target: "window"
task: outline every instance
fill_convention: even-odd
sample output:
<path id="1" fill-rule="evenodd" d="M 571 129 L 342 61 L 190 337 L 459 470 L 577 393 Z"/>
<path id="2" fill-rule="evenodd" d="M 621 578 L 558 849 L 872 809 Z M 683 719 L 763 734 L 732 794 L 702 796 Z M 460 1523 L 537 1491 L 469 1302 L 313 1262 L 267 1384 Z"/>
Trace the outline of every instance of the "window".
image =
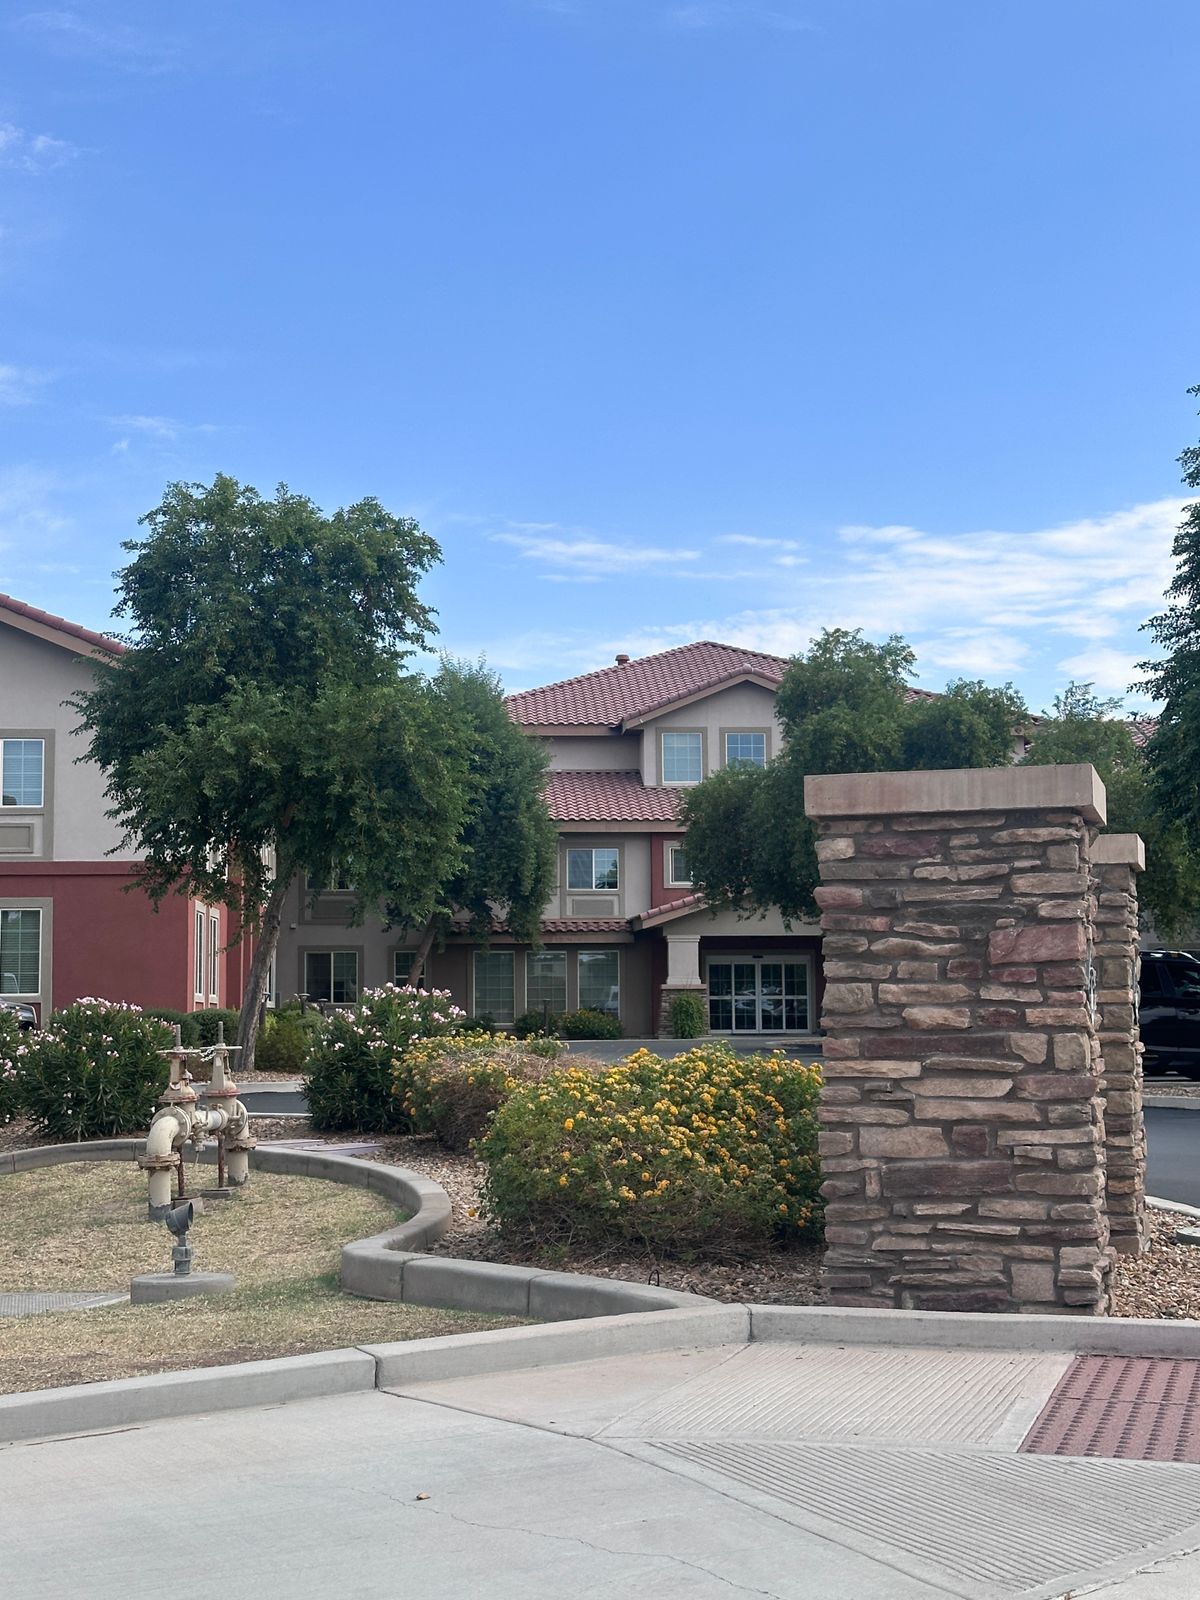
<path id="1" fill-rule="evenodd" d="M 515 1015 L 515 960 L 513 951 L 475 951 L 474 956 L 474 977 L 473 1008 L 475 1015 L 489 1015 L 498 1023 L 512 1023 Z"/>
<path id="2" fill-rule="evenodd" d="M 698 732 L 665 732 L 661 734 L 662 748 L 662 783 L 667 784 L 699 783 L 702 778 L 702 735 Z"/>
<path id="3" fill-rule="evenodd" d="M 758 1033 L 809 1030 L 809 963 L 752 957 L 744 960 L 709 960 L 707 968 L 710 1029 L 714 1032 Z"/>
<path id="4" fill-rule="evenodd" d="M 567 852 L 568 890 L 616 890 L 619 886 L 619 849 L 607 848 L 569 848 Z"/>
<path id="5" fill-rule="evenodd" d="M 219 914 L 214 912 L 209 916 L 209 997 L 214 1002 L 219 1002 L 220 993 L 219 988 L 220 955 L 221 951 L 220 924 Z"/>
<path id="6" fill-rule="evenodd" d="M 667 884 L 671 886 L 690 886 L 692 881 L 687 863 L 685 847 L 681 845 L 669 845 L 667 851 Z"/>
<path id="7" fill-rule="evenodd" d="M 766 766 L 766 732 L 731 732 L 725 734 L 725 766 L 752 766 L 761 768 Z"/>
<path id="8" fill-rule="evenodd" d="M 540 1011 L 548 1007 L 551 1014 L 558 1014 L 566 1011 L 566 950 L 544 951 L 527 956 L 527 1009 Z"/>
<path id="9" fill-rule="evenodd" d="M 343 873 L 335 872 L 330 875 L 329 881 L 323 881 L 320 876 L 313 874 L 306 874 L 305 881 L 306 893 L 340 893 L 353 892 L 351 886 Z"/>
<path id="10" fill-rule="evenodd" d="M 615 949 L 579 952 L 579 1004 L 581 1008 L 596 1010 L 619 1016 L 619 952 Z"/>
<path id="11" fill-rule="evenodd" d="M 40 991 L 40 960 L 41 910 L 4 908 L 0 912 L 0 994 L 37 996 Z"/>
<path id="12" fill-rule="evenodd" d="M 305 952 L 305 990 L 309 999 L 335 1004 L 350 1004 L 358 999 L 358 953 L 353 950 Z"/>
<path id="13" fill-rule="evenodd" d="M 0 804 L 7 806 L 41 807 L 44 802 L 44 740 L 38 739 L 7 738 L 0 741 Z"/>
<path id="14" fill-rule="evenodd" d="M 195 912 L 194 984 L 194 997 L 202 1000 L 204 996 L 205 956 L 205 913 L 203 908 L 197 908 Z"/>

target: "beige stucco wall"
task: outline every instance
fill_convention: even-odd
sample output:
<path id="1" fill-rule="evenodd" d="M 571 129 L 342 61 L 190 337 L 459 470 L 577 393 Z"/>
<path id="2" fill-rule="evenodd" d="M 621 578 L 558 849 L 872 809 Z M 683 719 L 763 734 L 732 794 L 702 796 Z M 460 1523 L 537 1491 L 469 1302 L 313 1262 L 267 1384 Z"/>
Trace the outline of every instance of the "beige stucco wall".
<path id="1" fill-rule="evenodd" d="M 13 824 L 30 817 L 35 823 L 32 854 L 11 853 L 9 859 L 98 861 L 120 844 L 120 831 L 106 816 L 105 780 L 100 768 L 89 762 L 75 764 L 87 742 L 74 732 L 80 718 L 62 702 L 91 683 L 91 660 L 0 622 L 0 735 L 46 737 L 46 804 L 41 814 L 20 808 L 1 808 L 0 824 Z M 131 859 L 137 852 L 118 848 L 115 859 Z"/>
<path id="2" fill-rule="evenodd" d="M 574 833 L 560 835 L 558 857 L 558 887 L 544 914 L 548 917 L 629 917 L 648 909 L 651 904 L 651 835 L 610 833 Z M 617 848 L 619 852 L 619 888 L 615 891 L 581 891 L 568 889 L 567 849 L 576 848 Z"/>
<path id="3" fill-rule="evenodd" d="M 722 910 L 715 913 L 703 910 L 659 924 L 663 936 L 753 938 L 757 936 L 768 938 L 795 936 L 821 937 L 820 921 L 793 921 L 791 928 L 786 928 L 781 914 L 773 909 L 762 917 L 740 918 L 731 910 Z"/>
<path id="4" fill-rule="evenodd" d="M 638 770 L 641 760 L 641 735 L 636 733 L 625 735 L 610 735 L 548 738 L 544 740 L 549 756 L 550 767 L 555 770 Z M 535 736 L 537 730 L 530 730 Z"/>
<path id="5" fill-rule="evenodd" d="M 645 725 L 643 741 L 643 779 L 649 785 L 660 784 L 660 733 L 664 731 L 698 731 L 702 732 L 706 777 L 724 766 L 723 731 L 768 730 L 767 755 L 769 759 L 778 754 L 781 746 L 782 730 L 775 713 L 775 694 L 759 685 L 746 683 L 722 690 L 669 713 Z"/>

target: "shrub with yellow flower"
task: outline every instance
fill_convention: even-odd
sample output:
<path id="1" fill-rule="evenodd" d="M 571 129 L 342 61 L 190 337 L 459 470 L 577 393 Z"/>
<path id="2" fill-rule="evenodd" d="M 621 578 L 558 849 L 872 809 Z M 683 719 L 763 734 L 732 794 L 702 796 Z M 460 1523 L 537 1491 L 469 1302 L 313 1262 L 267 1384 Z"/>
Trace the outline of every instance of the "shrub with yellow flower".
<path id="1" fill-rule="evenodd" d="M 494 1225 L 511 1236 L 545 1245 L 568 1240 L 601 1246 L 634 1245 L 659 1253 L 684 1253 L 702 1248 L 738 1248 L 798 1234 L 819 1224 L 816 1104 L 820 1093 L 820 1070 L 781 1055 L 740 1056 L 725 1043 L 706 1042 L 668 1061 L 643 1048 L 611 1068 L 558 1067 L 537 1083 L 513 1084 L 476 1146 L 485 1166 L 484 1209 Z"/>

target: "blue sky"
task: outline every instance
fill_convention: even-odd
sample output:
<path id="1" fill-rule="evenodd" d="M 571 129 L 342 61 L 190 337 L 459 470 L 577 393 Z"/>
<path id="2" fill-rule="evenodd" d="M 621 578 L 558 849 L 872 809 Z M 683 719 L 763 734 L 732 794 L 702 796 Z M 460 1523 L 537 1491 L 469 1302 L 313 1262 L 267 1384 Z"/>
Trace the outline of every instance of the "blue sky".
<path id="1" fill-rule="evenodd" d="M 1194 91 L 1200 9 L 1188 0 L 473 0 L 210 0 L 202 8 L 129 0 L 46 9 L 0 4 L 0 589 L 93 626 L 108 625 L 120 545 L 169 481 L 230 472 L 268 492 L 281 480 L 330 508 L 372 493 L 441 541 L 446 562 L 428 585 L 447 650 L 486 657 L 516 689 L 701 636 L 791 654 L 825 624 L 904 634 L 917 650 L 927 687 L 961 675 L 1014 680 L 1037 710 L 1072 676 L 1122 693 L 1148 646 L 1137 625 L 1160 605 L 1182 493 L 1175 456 L 1200 433 L 1188 384 L 1198 383 Z"/>

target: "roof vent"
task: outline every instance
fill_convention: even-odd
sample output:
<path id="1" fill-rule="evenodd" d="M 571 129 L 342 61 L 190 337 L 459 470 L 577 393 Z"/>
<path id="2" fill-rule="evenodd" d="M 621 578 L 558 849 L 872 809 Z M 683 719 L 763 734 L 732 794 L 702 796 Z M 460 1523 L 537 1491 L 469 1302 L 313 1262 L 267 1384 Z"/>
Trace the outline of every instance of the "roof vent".
<path id="1" fill-rule="evenodd" d="M 628 654 L 617 654 L 615 658 L 616 665 L 624 665 L 629 663 L 630 659 Z"/>

